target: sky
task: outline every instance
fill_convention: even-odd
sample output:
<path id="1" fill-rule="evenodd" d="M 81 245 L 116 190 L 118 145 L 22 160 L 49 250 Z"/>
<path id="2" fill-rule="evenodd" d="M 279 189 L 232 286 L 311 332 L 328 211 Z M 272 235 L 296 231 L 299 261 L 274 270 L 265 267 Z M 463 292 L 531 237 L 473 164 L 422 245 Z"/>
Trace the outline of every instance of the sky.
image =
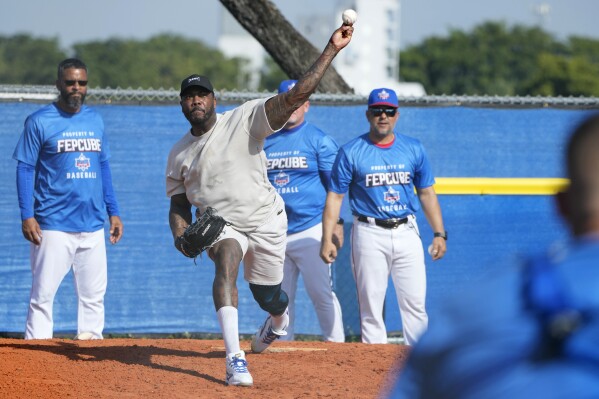
<path id="1" fill-rule="evenodd" d="M 60 46 L 66 50 L 74 43 L 115 38 L 144 40 L 161 33 L 175 33 L 191 39 L 201 40 L 210 46 L 216 47 L 220 23 L 219 15 L 223 8 L 218 0 L 82 0 L 75 2 L 52 0 L 1 0 L 3 4 L 0 9 L 0 35 L 9 36 L 19 33 L 27 33 L 38 38 L 58 38 Z M 419 43 L 429 36 L 446 36 L 451 28 L 467 31 L 486 20 L 503 21 L 509 25 L 520 24 L 529 26 L 540 25 L 559 40 L 563 40 L 572 35 L 582 36 L 599 39 L 599 24 L 596 20 L 599 13 L 599 0 L 401 0 L 400 48 Z M 337 0 L 273 0 L 275 4 L 291 23 L 312 14 L 333 14 Z M 543 4 L 549 6 L 549 12 L 543 19 L 534 10 Z M 378 0 L 371 0 L 373 7 Z"/>

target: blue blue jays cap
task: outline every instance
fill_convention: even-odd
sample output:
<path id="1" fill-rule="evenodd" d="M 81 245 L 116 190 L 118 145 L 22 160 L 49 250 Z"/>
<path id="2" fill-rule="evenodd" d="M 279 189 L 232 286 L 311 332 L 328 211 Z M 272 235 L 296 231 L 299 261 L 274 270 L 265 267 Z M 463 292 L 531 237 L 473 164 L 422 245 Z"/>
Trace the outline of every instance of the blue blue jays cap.
<path id="1" fill-rule="evenodd" d="M 282 93 L 286 92 L 290 90 L 294 87 L 297 82 L 297 80 L 285 80 L 281 82 L 278 89 L 278 93 Z"/>
<path id="2" fill-rule="evenodd" d="M 398 108 L 398 99 L 396 94 L 394 90 L 386 88 L 373 89 L 369 96 L 368 103 L 368 107 L 381 106 L 387 106 L 395 108 Z"/>

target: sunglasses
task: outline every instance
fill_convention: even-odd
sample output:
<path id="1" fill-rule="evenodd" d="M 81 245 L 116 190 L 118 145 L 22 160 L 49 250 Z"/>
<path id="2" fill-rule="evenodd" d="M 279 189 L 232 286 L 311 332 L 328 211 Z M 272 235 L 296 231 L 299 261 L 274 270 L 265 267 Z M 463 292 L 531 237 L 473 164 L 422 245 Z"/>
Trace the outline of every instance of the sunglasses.
<path id="1" fill-rule="evenodd" d="M 76 84 L 78 84 L 80 86 L 86 86 L 88 82 L 87 80 L 64 80 L 65 85 L 68 86 L 73 86 Z"/>
<path id="2" fill-rule="evenodd" d="M 369 108 L 370 113 L 371 112 L 373 116 L 377 117 L 381 116 L 384 112 L 388 117 L 393 117 L 397 114 L 397 109 L 395 108 Z"/>

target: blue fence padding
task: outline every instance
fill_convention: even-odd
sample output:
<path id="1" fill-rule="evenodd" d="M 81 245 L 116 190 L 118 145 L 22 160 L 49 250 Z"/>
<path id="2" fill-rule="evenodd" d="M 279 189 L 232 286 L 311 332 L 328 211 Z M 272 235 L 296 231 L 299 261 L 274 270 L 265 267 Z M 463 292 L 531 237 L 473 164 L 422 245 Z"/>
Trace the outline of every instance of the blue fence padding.
<path id="1" fill-rule="evenodd" d="M 115 188 L 125 227 L 122 242 L 108 248 L 109 278 L 106 299 L 106 332 L 139 333 L 220 332 L 212 301 L 211 289 L 214 267 L 206 255 L 195 264 L 174 250 L 168 222 L 169 201 L 165 194 L 165 167 L 169 149 L 189 127 L 178 106 L 98 105 L 98 109 L 104 118 L 112 154 L 111 164 Z M 573 126 L 592 111 L 548 109 L 498 109 L 455 107 L 402 107 L 397 130 L 420 139 L 425 145 L 436 175 L 442 177 L 563 177 L 562 156 L 564 143 Z M 440 196 L 444 217 L 450 236 L 446 258 L 434 263 L 427 260 L 428 290 L 427 308 L 436 308 L 444 296 L 458 293 L 462 285 L 474 283 L 488 273 L 505 266 L 518 253 L 536 250 L 566 237 L 564 226 L 555 215 L 551 198 L 543 196 Z M 16 162 L 11 157 L 26 117 L 42 105 L 29 103 L 0 103 L 0 249 L 0 332 L 22 332 L 25 324 L 31 279 L 29 265 L 29 245 L 22 237 L 15 185 Z M 312 105 L 307 118 L 343 144 L 368 129 L 363 106 L 330 106 Z M 341 214 L 346 220 L 346 243 L 334 268 L 334 286 L 342 304 L 346 334 L 359 334 L 359 319 L 354 283 L 349 261 L 349 234 L 351 216 L 345 202 Z M 76 331 L 76 303 L 71 274 L 66 278 L 57 295 L 54 308 L 55 332 Z M 240 270 L 238 286 L 240 333 L 252 334 L 266 315 L 255 303 Z M 320 334 L 319 326 L 309 298 L 300 284 L 297 301 L 297 334 Z M 387 322 L 390 332 L 402 329 L 394 291 L 390 283 L 386 305 Z M 424 248 L 430 243 L 431 233 L 423 214 L 418 214 Z"/>

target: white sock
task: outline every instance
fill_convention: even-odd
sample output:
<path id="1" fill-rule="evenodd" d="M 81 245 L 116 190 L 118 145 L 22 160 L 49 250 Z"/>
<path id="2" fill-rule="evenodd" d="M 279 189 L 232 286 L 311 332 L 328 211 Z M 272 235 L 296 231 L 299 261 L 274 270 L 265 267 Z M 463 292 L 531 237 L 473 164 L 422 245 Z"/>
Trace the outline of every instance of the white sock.
<path id="1" fill-rule="evenodd" d="M 241 351 L 240 346 L 238 328 L 238 309 L 232 306 L 224 306 L 217 311 L 217 314 L 225 346 L 226 354 L 237 353 Z"/>
<path id="2" fill-rule="evenodd" d="M 273 330 L 279 332 L 284 331 L 287 327 L 289 323 L 289 315 L 288 308 L 286 308 L 282 315 L 276 316 L 275 316 L 271 314 Z"/>

